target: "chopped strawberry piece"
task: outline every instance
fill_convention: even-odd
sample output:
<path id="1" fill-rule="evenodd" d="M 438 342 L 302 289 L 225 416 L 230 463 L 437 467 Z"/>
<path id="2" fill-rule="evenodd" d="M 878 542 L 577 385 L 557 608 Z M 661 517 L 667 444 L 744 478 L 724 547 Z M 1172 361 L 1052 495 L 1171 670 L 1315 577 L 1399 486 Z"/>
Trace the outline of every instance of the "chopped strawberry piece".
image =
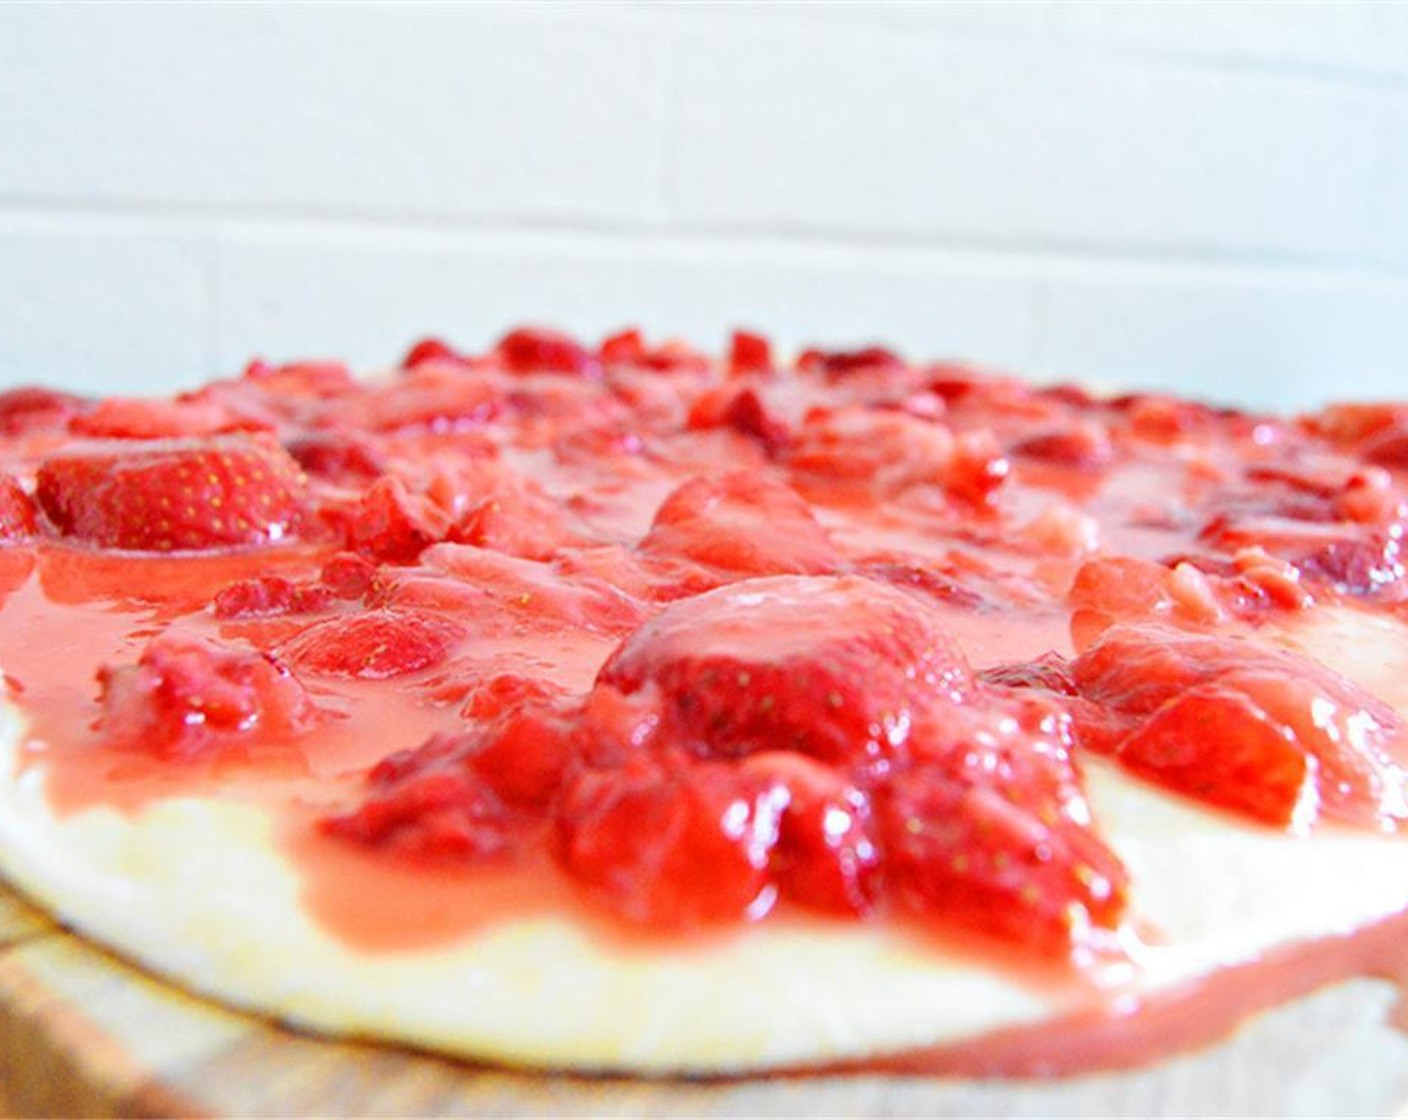
<path id="1" fill-rule="evenodd" d="M 879 889 L 880 854 L 871 833 L 870 796 L 833 769 L 795 753 L 773 752 L 754 755 L 743 763 L 744 771 L 765 776 L 786 790 L 786 806 L 781 815 L 778 838 L 770 868 L 784 898 L 831 913 L 865 915 L 874 909 Z"/>
<path id="2" fill-rule="evenodd" d="M 903 590 L 911 591 L 937 603 L 970 609 L 981 607 L 985 601 L 981 595 L 958 580 L 957 573 L 936 559 L 888 552 L 862 557 L 853 568 L 856 573 Z"/>
<path id="3" fill-rule="evenodd" d="M 736 389 L 722 387 L 701 397 L 692 408 L 686 426 L 693 429 L 726 427 L 756 439 L 769 456 L 775 456 L 790 438 L 790 430 L 786 424 L 771 413 L 753 389 Z"/>
<path id="4" fill-rule="evenodd" d="M 401 369 L 413 370 L 423 365 L 435 364 L 467 368 L 471 365 L 469 358 L 440 339 L 431 337 L 419 341 L 413 345 L 402 360 Z"/>
<path id="5" fill-rule="evenodd" d="M 573 750 L 566 723 L 546 708 L 533 707 L 507 714 L 487 727 L 464 733 L 438 733 L 417 748 L 390 755 L 369 772 L 367 797 L 356 811 L 325 821 L 325 827 L 336 835 L 403 853 L 440 859 L 477 860 L 505 853 L 533 829 L 563 785 Z"/>
<path id="6" fill-rule="evenodd" d="M 492 720 L 506 713 L 544 705 L 560 696 L 561 690 L 548 682 L 518 673 L 506 672 L 486 676 L 481 672 L 476 672 L 460 713 L 463 718 L 484 721 Z"/>
<path id="7" fill-rule="evenodd" d="M 807 371 L 815 370 L 830 376 L 841 376 L 867 370 L 898 370 L 906 368 L 906 364 L 902 358 L 892 351 L 880 346 L 870 346 L 850 351 L 830 351 L 812 348 L 805 351 L 798 357 L 797 368 Z"/>
<path id="8" fill-rule="evenodd" d="M 1071 664 L 1073 678 L 1081 696 L 1103 705 L 1122 733 L 1111 740 L 1115 757 L 1134 771 L 1188 795 L 1282 826 L 1308 827 L 1320 816 L 1366 827 L 1394 827 L 1408 819 L 1408 729 L 1394 711 L 1351 682 L 1302 655 L 1237 639 L 1199 636 L 1153 627 L 1117 626 Z M 1244 778 L 1259 768 L 1264 778 L 1249 784 Z"/>
<path id="9" fill-rule="evenodd" d="M 208 400 L 168 400 L 111 397 L 100 401 L 91 409 L 72 418 L 68 427 L 73 434 L 97 438 L 122 439 L 156 439 L 202 437 L 242 429 L 248 425 L 219 404 Z"/>
<path id="10" fill-rule="evenodd" d="M 365 802 L 352 812 L 324 819 L 320 826 L 329 834 L 404 856 L 446 862 L 479 861 L 504 854 L 513 845 L 515 820 L 484 783 L 470 771 L 452 764 L 430 766 L 393 779 L 372 777 L 372 792 Z"/>
<path id="11" fill-rule="evenodd" d="M 1183 794 L 1278 825 L 1288 825 L 1318 809 L 1316 762 L 1286 726 L 1251 701 L 1245 693 L 1213 683 L 1192 688 L 1161 706 L 1137 732 L 1131 734 L 1116 748 L 1120 762 L 1129 769 Z"/>
<path id="12" fill-rule="evenodd" d="M 738 329 L 732 333 L 726 367 L 733 376 L 769 372 L 773 366 L 771 343 L 765 335 Z"/>
<path id="13" fill-rule="evenodd" d="M 944 697 L 951 702 L 970 691 L 970 674 L 953 640 L 917 601 L 885 586 L 852 577 L 781 577 L 747 580 L 676 603 L 632 634 L 604 664 L 597 681 L 629 694 L 651 689 L 663 708 L 663 732 L 694 756 L 729 759 L 782 748 L 861 770 L 888 767 L 904 753 L 915 711 Z"/>
<path id="14" fill-rule="evenodd" d="M 459 433 L 479 428 L 499 415 L 504 405 L 504 394 L 499 384 L 489 376 L 460 372 L 448 375 L 440 367 L 426 366 L 408 372 L 398 381 L 371 392 L 355 406 L 350 419 L 364 424 L 375 432 L 402 432 L 408 429 L 424 429 L 436 433 Z"/>
<path id="15" fill-rule="evenodd" d="M 1135 394 L 1114 399 L 1109 402 L 1114 408 L 1122 410 L 1132 433 L 1153 443 L 1168 444 L 1205 431 L 1215 422 L 1216 416 L 1212 409 L 1199 403 L 1156 394 Z"/>
<path id="16" fill-rule="evenodd" d="M 1364 440 L 1357 450 L 1360 456 L 1367 462 L 1381 466 L 1395 468 L 1401 470 L 1408 467 L 1408 416 L 1405 419 L 1385 428 Z"/>
<path id="17" fill-rule="evenodd" d="M 547 329 L 523 327 L 511 331 L 500 340 L 496 347 L 496 352 L 506 368 L 515 373 L 545 373 L 550 372 L 594 375 L 600 372 L 600 361 L 579 343 L 564 333 Z"/>
<path id="18" fill-rule="evenodd" d="M 363 613 L 340 616 L 316 623 L 291 639 L 281 650 L 288 660 L 302 669 L 330 675 L 375 680 L 394 678 L 440 665 L 466 633 L 463 627 L 447 618 L 408 610 L 374 610 Z"/>
<path id="19" fill-rule="evenodd" d="M 1338 443 L 1351 444 L 1370 439 L 1391 428 L 1408 425 L 1408 404 L 1394 403 L 1341 403 L 1329 406 L 1307 419 L 1308 426 L 1316 433 Z"/>
<path id="20" fill-rule="evenodd" d="M 318 612 L 328 606 L 334 597 L 331 589 L 323 586 L 302 584 L 278 576 L 261 576 L 231 584 L 217 593 L 212 604 L 215 618 L 228 619 Z"/>
<path id="21" fill-rule="evenodd" d="M 1100 471 L 1110 464 L 1114 457 L 1114 449 L 1104 428 L 1091 424 L 1067 426 L 1036 433 L 1019 440 L 1011 448 L 1012 454 L 1021 458 L 1035 460 L 1082 471 Z"/>
<path id="22" fill-rule="evenodd" d="M 683 557 L 727 572 L 749 574 L 819 573 L 836 568 L 840 558 L 826 531 L 819 525 L 807 503 L 795 491 L 761 473 L 738 471 L 713 479 L 694 479 L 678 488 L 662 503 L 639 549 L 651 555 Z"/>
<path id="23" fill-rule="evenodd" d="M 915 767 L 896 776 L 878 797 L 876 808 L 888 887 L 908 908 L 942 918 L 947 923 L 1052 954 L 1066 953 L 1086 939 L 1092 927 L 1113 928 L 1123 912 L 1127 895 L 1128 874 L 1094 831 L 1077 819 L 1052 811 L 1063 785 L 1074 785 L 1074 771 L 1067 759 L 1046 757 L 1027 750 L 1013 773 L 985 772 L 981 765 L 961 768 L 949 763 Z"/>
<path id="24" fill-rule="evenodd" d="M 991 506 L 995 501 L 996 491 L 1010 474 L 1010 463 L 1002 453 L 990 431 L 964 432 L 955 439 L 953 457 L 950 463 L 944 488 L 950 495 L 977 507 Z"/>
<path id="25" fill-rule="evenodd" d="M 646 352 L 646 348 L 642 334 L 638 329 L 630 328 L 605 338 L 599 348 L 600 357 L 605 362 L 612 365 L 636 365 L 641 363 Z"/>
<path id="26" fill-rule="evenodd" d="M 508 711 L 475 737 L 474 749 L 467 756 L 466 763 L 507 804 L 526 809 L 545 809 L 558 794 L 573 758 L 574 751 L 569 724 L 544 705 L 528 703 L 520 709 Z"/>
<path id="27" fill-rule="evenodd" d="M 955 438 L 946 426 L 901 412 L 853 407 L 810 414 L 784 451 L 783 460 L 802 484 L 811 475 L 830 490 L 852 487 L 865 495 L 894 493 L 914 485 L 946 485 L 955 460 Z"/>
<path id="28" fill-rule="evenodd" d="M 631 366 L 664 372 L 683 370 L 703 371 L 711 364 L 706 356 L 678 340 L 670 340 L 658 346 L 648 346 L 641 332 L 636 329 L 628 329 L 605 339 L 599 350 L 602 361 L 615 366 Z"/>
<path id="29" fill-rule="evenodd" d="M 312 475 L 340 482 L 366 482 L 378 477 L 387 470 L 384 458 L 369 439 L 352 433 L 332 432 L 311 432 L 288 441 L 286 449 L 305 471 Z"/>
<path id="30" fill-rule="evenodd" d="M 571 783 L 556 816 L 559 859 L 575 878 L 606 898 L 629 919 L 661 927 L 676 928 L 762 917 L 776 898 L 766 870 L 787 795 L 766 778 L 719 763 L 702 763 L 683 771 L 651 765 L 604 771 L 586 771 Z"/>
<path id="31" fill-rule="evenodd" d="M 15 479 L 6 475 L 0 475 L 0 541 L 11 541 L 32 536 L 37 532 L 36 510 L 33 503 Z"/>
<path id="32" fill-rule="evenodd" d="M 356 553 L 340 553 L 327 561 L 320 573 L 320 580 L 336 598 L 356 600 L 362 598 L 372 586 L 378 567 L 376 563 Z"/>
<path id="33" fill-rule="evenodd" d="M 1219 514 L 1200 532 L 1200 539 L 1211 546 L 1229 552 L 1256 546 L 1293 564 L 1301 575 L 1326 583 L 1349 595 L 1369 596 L 1398 591 L 1406 573 L 1401 551 L 1401 525 L 1379 528 L 1347 522 L 1319 522 L 1281 517 L 1255 517 L 1233 518 Z"/>
<path id="34" fill-rule="evenodd" d="M 565 524 L 560 506 L 546 495 L 526 487 L 505 488 L 505 493 L 478 501 L 468 509 L 448 531 L 448 540 L 473 545 L 532 560 L 546 561 L 564 547 L 581 543 L 581 537 Z"/>
<path id="35" fill-rule="evenodd" d="M 56 431 L 64 427 L 85 404 L 84 399 L 71 394 L 34 386 L 23 386 L 0 392 L 0 435 L 19 436 L 39 431 Z"/>
<path id="36" fill-rule="evenodd" d="M 106 742 L 121 749 L 140 750 L 168 758 L 189 758 L 218 745 L 255 742 L 278 743 L 313 728 L 321 717 L 300 683 L 283 664 L 266 654 L 227 647 L 169 632 L 151 641 L 135 665 L 102 667 L 99 672 L 102 710 L 97 727 Z"/>
<path id="37" fill-rule="evenodd" d="M 984 683 L 1011 689 L 1036 689 L 1064 696 L 1076 696 L 1077 692 L 1068 661 L 1054 653 L 1049 652 L 1029 662 L 1000 664 L 983 670 L 978 675 Z"/>
<path id="38" fill-rule="evenodd" d="M 305 515 L 305 478 L 295 462 L 277 446 L 264 440 L 231 436 L 208 439 L 99 444 L 83 450 L 57 454 L 44 461 L 38 470 L 36 499 L 59 532 L 105 547 L 162 552 L 272 543 L 294 534 Z"/>
<path id="39" fill-rule="evenodd" d="M 364 494 L 353 515 L 347 545 L 352 550 L 383 562 L 403 564 L 412 562 L 430 545 L 444 538 L 448 530 L 447 518 L 437 505 L 421 495 L 413 494 L 399 478 L 388 476 L 377 480 Z"/>
<path id="40" fill-rule="evenodd" d="M 422 567 L 435 574 L 428 579 L 443 586 L 438 588 L 402 582 L 390 593 L 393 599 L 403 601 L 416 594 L 443 596 L 446 603 L 459 602 L 466 610 L 475 610 L 477 601 L 489 600 L 511 609 L 516 625 L 565 624 L 585 630 L 617 635 L 640 623 L 642 606 L 630 596 L 599 577 L 584 573 L 568 579 L 561 563 L 543 563 L 469 545 L 438 544 L 421 556 Z"/>

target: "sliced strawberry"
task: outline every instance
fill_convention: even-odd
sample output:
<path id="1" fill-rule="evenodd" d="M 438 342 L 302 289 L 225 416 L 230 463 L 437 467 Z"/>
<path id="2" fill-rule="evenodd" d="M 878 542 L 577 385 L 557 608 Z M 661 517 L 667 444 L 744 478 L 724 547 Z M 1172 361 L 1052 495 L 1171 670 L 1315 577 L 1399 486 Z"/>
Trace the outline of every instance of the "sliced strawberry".
<path id="1" fill-rule="evenodd" d="M 822 572 L 836 568 L 840 556 L 804 499 L 786 485 L 758 472 L 739 471 L 711 479 L 695 478 L 670 494 L 660 507 L 639 549 L 650 555 L 683 557 L 726 572 L 750 575 Z"/>
<path id="2" fill-rule="evenodd" d="M 1070 665 L 1079 694 L 1102 705 L 1122 734 L 1094 739 L 1092 746 L 1111 741 L 1116 759 L 1133 770 L 1185 794 L 1280 825 L 1307 827 L 1322 816 L 1365 827 L 1396 827 L 1408 818 L 1408 727 L 1394 711 L 1350 681 L 1299 654 L 1229 638 L 1204 637 L 1153 627 L 1117 626 Z M 1256 784 L 1245 781 L 1255 771 L 1264 775 Z"/>
<path id="3" fill-rule="evenodd" d="M 441 616 L 407 610 L 375 610 L 362 613 L 344 615 L 316 623 L 287 642 L 281 652 L 292 663 L 303 670 L 337 676 L 376 680 L 405 675 L 440 665 L 466 633 L 461 625 Z"/>
<path id="4" fill-rule="evenodd" d="M 562 332 L 539 328 L 521 327 L 510 332 L 499 341 L 495 349 L 498 356 L 508 370 L 515 373 L 537 373 L 550 372 L 595 375 L 600 373 L 600 361 L 577 341 Z"/>
<path id="5" fill-rule="evenodd" d="M 30 498 L 12 477 L 0 474 L 0 541 L 11 541 L 33 536 L 37 530 L 36 511 Z"/>
<path id="6" fill-rule="evenodd" d="M 296 532 L 305 514 L 305 478 L 295 462 L 276 445 L 261 439 L 232 436 L 211 439 L 106 443 L 49 457 L 38 469 L 36 499 L 59 532 L 106 547 L 159 552 L 208 549 L 276 542 Z"/>
<path id="7" fill-rule="evenodd" d="M 597 681 L 629 694 L 652 689 L 663 711 L 662 733 L 699 758 L 733 758 L 781 748 L 861 770 L 885 769 L 905 751 L 915 710 L 939 699 L 960 700 L 971 688 L 970 674 L 954 641 L 916 600 L 888 587 L 853 577 L 776 577 L 743 581 L 672 605 L 629 637 L 604 664 Z"/>
<path id="8" fill-rule="evenodd" d="M 217 593 L 212 602 L 213 614 L 220 619 L 229 619 L 317 612 L 329 606 L 335 596 L 330 588 L 315 584 L 302 584 L 279 576 L 260 576 L 230 584 Z"/>
<path id="9" fill-rule="evenodd" d="M 703 763 L 681 770 L 651 764 L 606 771 L 586 771 L 571 783 L 556 814 L 559 859 L 575 879 L 609 900 L 614 909 L 633 920 L 670 929 L 762 917 L 776 898 L 766 870 L 787 795 L 766 778 L 720 763 Z"/>
<path id="10" fill-rule="evenodd" d="M 168 631 L 150 642 L 135 665 L 103 667 L 99 672 L 102 712 L 97 726 L 106 742 L 121 749 L 138 750 L 169 758 L 189 758 L 215 746 L 254 742 L 279 743 L 313 728 L 321 717 L 300 683 L 281 662 L 258 652 L 230 648 Z"/>

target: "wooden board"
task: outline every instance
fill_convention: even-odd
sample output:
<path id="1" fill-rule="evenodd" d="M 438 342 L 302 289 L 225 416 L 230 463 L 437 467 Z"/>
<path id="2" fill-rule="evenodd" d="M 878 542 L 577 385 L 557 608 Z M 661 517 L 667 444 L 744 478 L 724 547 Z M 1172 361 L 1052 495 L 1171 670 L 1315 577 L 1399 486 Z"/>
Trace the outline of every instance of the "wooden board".
<path id="1" fill-rule="evenodd" d="M 374 1045 L 318 1039 L 190 997 L 59 928 L 0 885 L 0 1112 L 20 1116 L 335 1115 L 348 1116 L 849 1116 L 1350 1115 L 1392 1115 L 1408 1101 L 1408 1039 L 1384 1025 L 1394 994 L 1386 985 L 1361 981 L 1267 1017 L 1209 1053 L 1175 1059 L 1152 1071 L 1047 1082 L 985 1083 L 866 1076 L 785 1078 L 706 1082 L 600 1079 L 515 1073 Z"/>

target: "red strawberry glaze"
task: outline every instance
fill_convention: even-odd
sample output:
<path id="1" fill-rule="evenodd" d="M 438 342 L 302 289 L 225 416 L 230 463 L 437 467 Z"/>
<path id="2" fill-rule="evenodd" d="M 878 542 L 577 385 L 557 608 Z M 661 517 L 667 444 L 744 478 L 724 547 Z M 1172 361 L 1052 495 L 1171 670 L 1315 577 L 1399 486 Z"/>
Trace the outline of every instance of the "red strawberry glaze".
<path id="1" fill-rule="evenodd" d="M 1109 951 L 1068 928 L 1071 902 L 1084 909 L 1079 928 L 1127 935 L 1126 881 L 1082 795 L 1081 753 L 1111 750 L 1086 704 L 1126 721 L 1138 714 L 1080 672 L 1112 626 L 1164 626 L 1221 643 L 1338 603 L 1399 618 L 1400 477 L 1376 443 L 1374 474 L 1352 457 L 1360 433 L 1300 428 L 1149 396 L 1103 403 L 1071 391 L 1043 392 L 963 367 L 912 367 L 890 351 L 814 352 L 788 371 L 760 336 L 738 335 L 725 366 L 627 331 L 594 351 L 554 331 L 516 330 L 480 359 L 438 342 L 418 346 L 393 380 L 363 386 L 321 366 L 262 368 L 153 415 L 220 428 L 217 417 L 260 417 L 267 434 L 196 436 L 173 445 L 137 439 L 71 458 L 50 423 L 20 426 L 0 454 L 17 505 L 36 489 L 45 516 L 0 549 L 0 665 L 32 723 L 21 765 L 44 770 L 58 812 L 106 804 L 134 813 L 155 799 L 190 792 L 256 801 L 274 812 L 312 914 L 337 937 L 370 953 L 440 946 L 498 919 L 558 913 L 631 945 L 720 943 L 748 923 L 882 922 L 938 951 L 966 955 L 1083 1007 L 1063 1022 L 906 1058 L 907 1067 L 966 1073 L 1067 1071 L 1143 1060 L 1213 1037 L 1249 1010 L 1337 977 L 1408 966 L 1388 944 L 1403 918 L 1340 940 L 1284 948 L 1215 982 L 1150 1000 L 1134 1014 L 1091 987 L 1071 959 Z M 172 710 L 213 727 L 163 756 L 112 730 L 157 693 L 164 628 L 197 645 Z M 152 534 L 148 491 L 111 483 L 114 462 L 155 450 L 158 484 L 208 486 L 178 536 Z M 1253 684 L 1242 700 L 1284 715 L 1247 733 L 1254 748 L 1313 737 L 1309 707 Z M 1382 813 L 1342 781 L 1323 798 L 1335 825 L 1374 826 Z M 243 482 L 217 456 L 252 449 L 266 458 L 272 488 L 250 498 Z M 1382 804 L 1400 805 L 1402 774 L 1392 762 L 1365 782 Z M 1391 723 L 1378 701 L 1326 683 L 1323 698 Z M 786 612 L 753 610 L 747 596 L 784 585 L 797 594 Z M 1162 753 L 1189 721 L 1168 716 L 1144 741 Z M 229 540 L 212 496 L 252 525 Z M 107 432 L 122 409 L 96 408 L 88 429 Z"/>

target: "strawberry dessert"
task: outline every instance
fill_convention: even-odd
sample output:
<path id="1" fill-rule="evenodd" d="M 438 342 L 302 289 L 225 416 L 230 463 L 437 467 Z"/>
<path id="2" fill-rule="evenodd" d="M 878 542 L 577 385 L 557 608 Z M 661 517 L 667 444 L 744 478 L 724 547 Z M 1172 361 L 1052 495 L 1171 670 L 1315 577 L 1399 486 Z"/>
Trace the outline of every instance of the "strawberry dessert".
<path id="1" fill-rule="evenodd" d="M 385 375 L 359 380 L 336 362 L 263 363 L 170 399 L 89 399 L 32 387 L 0 392 L 0 873 L 67 922 L 177 982 L 301 1025 L 531 1066 L 663 1074 L 889 1067 L 961 1075 L 1047 1075 L 1150 1063 L 1215 1040 L 1261 1009 L 1351 977 L 1408 974 L 1408 579 L 1400 548 L 1408 512 L 1408 407 L 1348 404 L 1289 419 L 1150 394 L 1098 398 L 1073 385 L 1036 386 L 971 366 L 912 362 L 880 346 L 779 357 L 765 336 L 739 331 L 721 358 L 626 330 L 594 346 L 554 331 L 520 327 L 480 354 L 428 338 Z"/>

